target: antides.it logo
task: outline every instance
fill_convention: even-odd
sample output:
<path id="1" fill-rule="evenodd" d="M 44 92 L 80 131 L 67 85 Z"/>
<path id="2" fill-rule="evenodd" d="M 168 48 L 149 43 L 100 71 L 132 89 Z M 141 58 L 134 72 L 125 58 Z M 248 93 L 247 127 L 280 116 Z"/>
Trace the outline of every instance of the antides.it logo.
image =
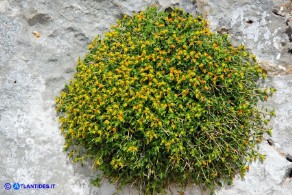
<path id="1" fill-rule="evenodd" d="M 19 190 L 21 188 L 20 184 L 16 182 L 17 183 L 13 183 L 13 185 L 12 185 L 9 183 L 5 183 L 4 186 L 5 191 L 6 190 L 10 190 L 12 186 L 15 191 L 16 190 Z"/>
<path id="2" fill-rule="evenodd" d="M 13 185 L 13 189 L 18 190 L 20 189 L 20 184 L 18 183 L 14 183 Z"/>
<path id="3" fill-rule="evenodd" d="M 10 190 L 12 187 L 14 190 L 25 189 L 54 189 L 56 186 L 56 184 L 45 184 L 41 183 L 35 184 L 26 184 L 15 182 L 13 184 L 9 183 L 5 183 L 4 185 L 4 189 L 6 190 Z"/>

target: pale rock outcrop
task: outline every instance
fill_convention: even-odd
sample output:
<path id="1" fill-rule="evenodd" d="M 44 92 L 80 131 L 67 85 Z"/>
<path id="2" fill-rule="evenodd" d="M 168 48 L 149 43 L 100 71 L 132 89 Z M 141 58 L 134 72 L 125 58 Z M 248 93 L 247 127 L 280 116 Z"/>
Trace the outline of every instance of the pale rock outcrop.
<path id="1" fill-rule="evenodd" d="M 106 182 L 99 188 L 93 187 L 89 181 L 94 174 L 89 165 L 82 166 L 74 164 L 68 160 L 66 153 L 62 150 L 64 141 L 58 127 L 58 123 L 54 107 L 54 98 L 69 80 L 73 77 L 78 56 L 82 57 L 86 54 L 88 43 L 97 35 L 107 31 L 112 24 L 124 14 L 130 14 L 144 9 L 151 4 L 158 4 L 162 10 L 170 6 L 178 6 L 193 14 L 201 13 L 209 19 L 211 28 L 215 31 L 222 33 L 228 32 L 232 41 L 236 44 L 242 43 L 259 57 L 261 64 L 268 70 L 269 78 L 264 84 L 278 88 L 276 94 L 265 105 L 275 108 L 277 115 L 270 124 L 273 129 L 273 136 L 264 139 L 270 139 L 271 145 L 265 140 L 260 144 L 260 149 L 266 156 L 264 163 L 253 163 L 244 180 L 237 178 L 232 186 L 227 186 L 217 190 L 215 194 L 225 194 L 260 195 L 264 194 L 277 195 L 287 195 L 292 194 L 292 163 L 286 159 L 286 155 L 292 155 L 292 88 L 292 59 L 291 1 L 269 0 L 199 0 L 195 1 L 187 0 L 82 0 L 69 0 L 65 1 L 55 0 L 0 0 L 0 158 L 0 194 L 13 194 L 17 191 L 4 189 L 4 183 L 8 182 L 31 183 L 51 183 L 56 184 L 56 189 L 20 189 L 16 194 L 96 194 L 107 195 L 115 193 L 115 186 Z M 190 186 L 186 189 L 185 194 L 208 194 L 195 186 Z M 138 194 L 129 187 L 123 190 L 120 194 Z M 168 194 L 178 194 L 178 188 L 172 187 Z"/>

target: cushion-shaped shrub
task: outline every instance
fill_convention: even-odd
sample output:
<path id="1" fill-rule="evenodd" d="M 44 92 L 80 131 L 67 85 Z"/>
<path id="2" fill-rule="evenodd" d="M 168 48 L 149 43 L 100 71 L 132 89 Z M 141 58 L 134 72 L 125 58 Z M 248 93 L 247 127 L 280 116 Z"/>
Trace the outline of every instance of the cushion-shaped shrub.
<path id="1" fill-rule="evenodd" d="M 272 131 L 265 127 L 274 113 L 257 107 L 258 101 L 267 99 L 274 89 L 260 88 L 257 83 L 267 77 L 256 61 L 256 58 L 241 45 L 237 47 L 232 46 L 227 36 L 211 32 L 206 21 L 201 16 L 195 17 L 176 8 L 170 12 L 160 12 L 152 6 L 144 12 L 125 17 L 117 22 L 103 38 L 97 37 L 89 46 L 89 52 L 84 59 L 78 61 L 75 76 L 56 99 L 62 131 L 66 141 L 65 149 L 69 149 L 69 156 L 76 161 L 82 161 L 87 158 L 93 159 L 94 167 L 99 170 L 112 182 L 116 182 L 121 186 L 128 184 L 134 185 L 146 194 L 151 194 L 160 192 L 171 183 L 177 183 L 183 186 L 191 182 L 213 190 L 215 186 L 231 182 L 236 173 L 243 175 L 247 171 L 249 162 L 265 157 L 258 152 L 256 145 L 262 140 L 263 133 Z"/>

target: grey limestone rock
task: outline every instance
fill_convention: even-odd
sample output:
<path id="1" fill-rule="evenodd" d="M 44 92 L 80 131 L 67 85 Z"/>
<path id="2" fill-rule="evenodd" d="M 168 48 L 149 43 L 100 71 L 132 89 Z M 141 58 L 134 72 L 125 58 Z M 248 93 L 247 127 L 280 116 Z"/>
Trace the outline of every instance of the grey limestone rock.
<path id="1" fill-rule="evenodd" d="M 100 188 L 91 186 L 90 180 L 96 172 L 92 171 L 89 162 L 82 167 L 69 161 L 66 153 L 62 150 L 64 142 L 63 137 L 60 132 L 56 114 L 54 108 L 54 96 L 58 95 L 64 86 L 73 76 L 75 71 L 74 67 L 79 56 L 83 57 L 87 51 L 87 45 L 98 34 L 102 34 L 119 18 L 126 14 L 130 15 L 137 11 L 144 10 L 148 5 L 156 4 L 162 9 L 172 6 L 179 6 L 192 14 L 203 13 L 210 21 L 210 25 L 213 30 L 231 34 L 230 39 L 236 44 L 242 43 L 258 56 L 263 65 L 269 72 L 270 77 L 264 85 L 275 86 L 278 90 L 275 95 L 266 105 L 276 109 L 277 115 L 270 124 L 274 131 L 271 139 L 280 146 L 278 150 L 264 141 L 259 147 L 266 156 L 264 163 L 257 162 L 252 164 L 249 171 L 244 179 L 236 178 L 234 184 L 217 190 L 215 194 L 222 194 L 263 195 L 261 194 L 287 195 L 291 194 L 292 184 L 290 177 L 292 165 L 283 154 L 292 154 L 292 76 L 290 75 L 292 68 L 291 51 L 291 24 L 289 8 L 280 8 L 289 1 L 271 0 L 219 0 L 136 0 L 69 0 L 65 1 L 55 0 L 0 0 L 0 7 L 0 178 L 0 194 L 15 194 L 13 190 L 4 190 L 4 183 L 8 182 L 31 183 L 51 183 L 56 184 L 56 189 L 20 189 L 17 194 L 92 194 L 109 195 L 115 193 L 115 185 L 104 181 Z M 196 186 L 190 185 L 185 189 L 185 194 L 209 194 Z M 129 186 L 120 192 L 120 194 L 139 194 Z M 167 193 L 178 194 L 179 188 L 173 185 Z M 273 9 L 278 9 L 279 15 L 273 13 Z"/>

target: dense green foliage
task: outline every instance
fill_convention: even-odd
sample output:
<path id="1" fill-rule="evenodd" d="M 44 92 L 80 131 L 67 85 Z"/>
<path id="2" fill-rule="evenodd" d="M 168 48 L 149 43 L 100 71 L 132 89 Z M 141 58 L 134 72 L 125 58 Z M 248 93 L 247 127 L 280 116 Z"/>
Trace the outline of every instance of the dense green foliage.
<path id="1" fill-rule="evenodd" d="M 250 162 L 265 157 L 257 152 L 256 144 L 261 142 L 263 133 L 271 131 L 265 127 L 274 113 L 257 107 L 258 101 L 267 99 L 274 89 L 260 88 L 256 84 L 267 76 L 257 64 L 255 56 L 250 54 L 243 46 L 233 47 L 225 35 L 210 32 L 207 21 L 200 17 L 195 17 L 176 8 L 171 12 L 160 12 L 153 7 L 131 17 L 127 15 L 108 31 L 103 38 L 97 37 L 89 46 L 90 51 L 83 60 L 79 60 L 74 78 L 57 99 L 57 111 L 62 113 L 60 117 L 61 128 L 66 140 L 66 148 L 70 151 L 69 155 L 76 161 L 89 158 L 94 160 L 94 166 L 113 182 L 117 182 L 122 186 L 126 184 L 133 184 L 146 194 L 155 194 L 174 182 L 184 186 L 189 183 L 199 184 L 212 190 L 223 183 L 231 183 L 234 176 L 239 172 L 243 176 Z"/>

